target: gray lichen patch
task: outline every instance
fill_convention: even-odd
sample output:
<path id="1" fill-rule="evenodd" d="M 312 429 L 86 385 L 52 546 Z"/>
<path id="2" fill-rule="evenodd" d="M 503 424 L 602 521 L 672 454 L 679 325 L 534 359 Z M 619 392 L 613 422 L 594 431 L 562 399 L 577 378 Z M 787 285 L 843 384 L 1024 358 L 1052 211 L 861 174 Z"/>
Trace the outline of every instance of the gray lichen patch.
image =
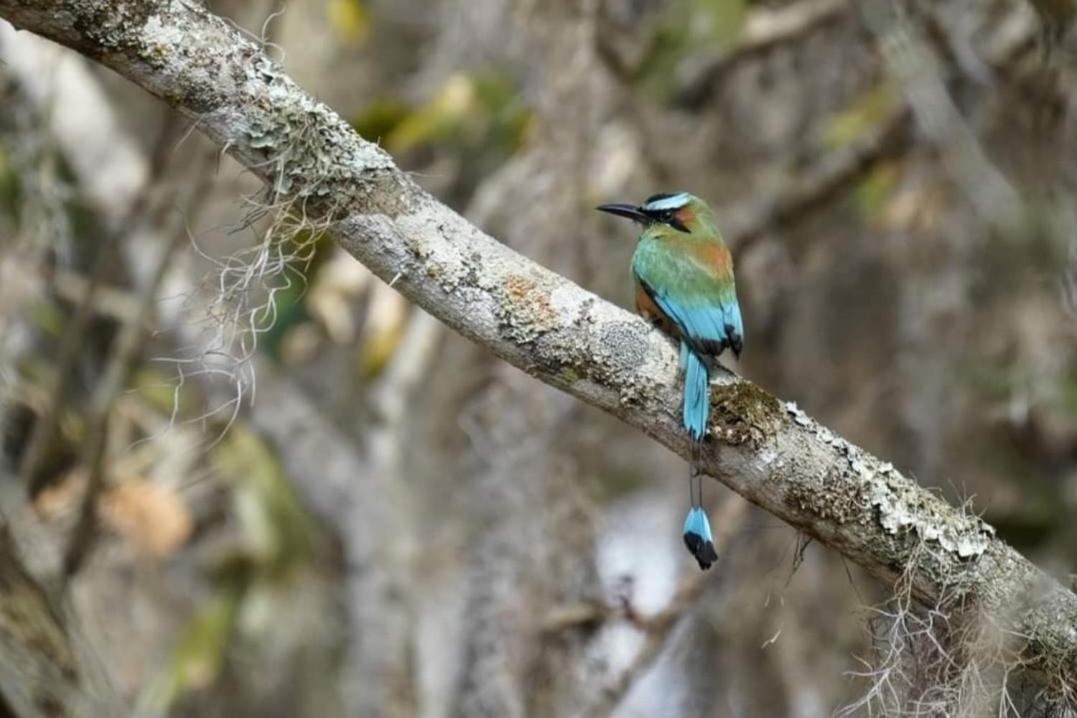
<path id="1" fill-rule="evenodd" d="M 789 506 L 799 512 L 806 513 L 843 526 L 864 516 L 865 502 L 862 485 L 851 484 L 843 480 L 840 468 L 834 467 L 832 471 L 821 477 L 799 476 L 798 480 L 790 481 L 783 492 L 783 500 Z"/>
<path id="2" fill-rule="evenodd" d="M 262 55 L 244 67 L 243 92 L 261 112 L 249 113 L 251 119 L 244 129 L 249 149 L 262 152 L 268 164 L 266 175 L 273 183 L 276 193 L 315 198 L 338 197 L 342 191 L 347 195 L 363 192 L 363 183 L 371 180 L 377 172 L 394 170 L 394 165 L 389 155 L 373 144 L 361 141 L 350 127 L 327 106 L 302 92 L 277 64 Z"/>
<path id="3" fill-rule="evenodd" d="M 497 300 L 497 317 L 503 333 L 507 337 L 518 343 L 529 343 L 562 326 L 561 313 L 551 304 L 551 296 L 556 286 L 546 275 L 527 272 L 513 272 L 502 276 L 500 286 L 496 288 Z"/>
<path id="4" fill-rule="evenodd" d="M 783 406 L 795 425 L 809 429 L 816 429 L 820 428 L 813 419 L 806 414 L 795 402 L 790 401 L 783 403 Z"/>
<path id="5" fill-rule="evenodd" d="M 551 297 L 550 306 L 561 318 L 561 327 L 540 337 L 535 343 L 533 352 L 546 373 L 565 387 L 601 387 L 588 393 L 615 396 L 618 406 L 638 406 L 653 402 L 661 390 L 670 389 L 665 380 L 673 375 L 675 364 L 661 353 L 662 345 L 655 342 L 647 323 L 624 314 L 624 321 L 607 316 L 595 323 L 588 306 L 568 313 L 560 304 L 556 290 Z M 588 304 L 595 298 L 588 294 Z"/>
<path id="6" fill-rule="evenodd" d="M 595 360 L 615 373 L 622 374 L 634 372 L 647 360 L 647 328 L 641 321 L 631 321 L 607 323 L 600 327 L 600 333 Z"/>
<path id="7" fill-rule="evenodd" d="M 461 252 L 459 248 L 445 241 L 440 233 L 435 219 L 425 213 L 403 215 L 396 219 L 395 226 L 408 252 L 416 261 L 415 271 L 420 274 L 433 280 L 446 293 L 451 293 L 465 286 L 478 289 L 478 268 L 474 259 Z"/>
<path id="8" fill-rule="evenodd" d="M 55 12 L 71 12 L 73 30 L 88 40 L 87 46 L 93 48 L 95 52 L 85 51 L 92 56 L 98 56 L 104 52 L 123 52 L 140 47 L 142 40 L 141 30 L 150 16 L 157 14 L 166 3 L 149 1 L 137 2 L 111 2 L 103 0 L 78 0 L 62 3 L 63 7 L 56 7 Z"/>
<path id="9" fill-rule="evenodd" d="M 994 529 L 975 516 L 955 511 L 946 502 L 900 474 L 891 464 L 879 461 L 811 419 L 791 401 L 782 405 L 785 413 L 794 425 L 834 451 L 837 458 L 822 486 L 802 486 L 799 482 L 791 487 L 786 497 L 796 507 L 840 523 L 869 509 L 886 534 L 897 539 L 923 541 L 936 545 L 962 559 L 973 558 L 983 554 L 994 537 Z"/>
<path id="10" fill-rule="evenodd" d="M 868 486 L 867 496 L 869 504 L 876 512 L 880 525 L 891 536 L 911 531 L 930 544 L 935 544 L 963 559 L 973 558 L 983 554 L 994 537 L 994 529 L 974 515 L 956 512 L 942 500 L 894 471 L 865 476 Z"/>
<path id="11" fill-rule="evenodd" d="M 909 536 L 940 547 L 962 559 L 977 557 L 985 551 L 994 537 L 994 529 L 974 515 L 956 511 L 940 498 L 902 475 L 889 463 L 879 461 L 859 448 L 835 437 L 830 443 L 837 450 L 840 457 L 836 469 L 855 485 L 860 486 L 867 505 L 886 534 L 895 537 Z"/>
<path id="12" fill-rule="evenodd" d="M 558 315 L 562 324 L 567 325 L 574 324 L 581 320 L 594 300 L 594 296 L 571 282 L 565 282 L 552 291 L 549 300 L 550 306 Z"/>
<path id="13" fill-rule="evenodd" d="M 158 13 L 146 16 L 141 39 L 140 56 L 152 67 L 163 68 L 173 59 L 175 48 L 181 46 L 187 38 L 184 28 L 175 23 L 168 22 L 168 18 L 163 17 Z"/>
<path id="14" fill-rule="evenodd" d="M 712 385 L 710 391 L 711 417 L 710 434 L 717 439 L 733 446 L 746 445 L 758 448 L 772 438 L 784 423 L 785 417 L 781 403 L 773 396 L 752 383 L 744 381 L 736 381 L 729 384 Z"/>
<path id="15" fill-rule="evenodd" d="M 596 370 L 594 374 L 601 381 L 617 389 L 621 405 L 638 405 L 654 398 L 661 384 L 657 377 L 668 376 L 668 372 L 659 372 L 659 355 L 649 326 L 641 320 L 632 319 L 624 321 L 615 321 L 602 324 L 599 328 L 596 350 L 589 360 Z M 655 373 L 640 373 L 640 367 L 655 366 Z"/>

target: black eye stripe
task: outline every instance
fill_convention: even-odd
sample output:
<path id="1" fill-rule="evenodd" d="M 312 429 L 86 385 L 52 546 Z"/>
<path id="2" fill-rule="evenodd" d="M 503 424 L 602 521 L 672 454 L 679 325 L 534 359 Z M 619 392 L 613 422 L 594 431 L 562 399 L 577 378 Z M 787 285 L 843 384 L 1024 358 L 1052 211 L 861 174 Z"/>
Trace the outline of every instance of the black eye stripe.
<path id="1" fill-rule="evenodd" d="M 655 222 L 665 224 L 681 232 L 690 233 L 690 230 L 680 221 L 675 217 L 681 208 L 654 210 L 647 210 L 645 204 L 639 209 Z"/>

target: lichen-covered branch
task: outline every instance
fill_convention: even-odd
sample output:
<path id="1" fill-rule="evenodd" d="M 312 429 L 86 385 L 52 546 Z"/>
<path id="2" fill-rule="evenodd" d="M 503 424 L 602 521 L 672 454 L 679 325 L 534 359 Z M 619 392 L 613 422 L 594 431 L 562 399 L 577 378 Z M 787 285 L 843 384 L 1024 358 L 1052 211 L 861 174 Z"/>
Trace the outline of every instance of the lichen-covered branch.
<path id="1" fill-rule="evenodd" d="M 377 146 L 360 138 L 338 115 L 299 88 L 258 46 L 196 3 L 177 0 L 0 0 L 0 15 L 17 26 L 49 37 L 100 61 L 182 111 L 270 187 L 274 202 L 328 223 L 342 247 L 416 303 L 458 331 L 537 378 L 617 416 L 683 456 L 689 456 L 689 441 L 680 427 L 676 353 L 667 341 L 645 322 L 505 247 L 424 192 Z M 731 374 L 719 373 L 712 386 L 712 418 L 701 461 L 702 468 L 743 496 L 882 577 L 911 574 L 914 594 L 925 601 L 954 595 L 1023 640 L 1022 658 L 1056 685 L 1077 685 L 1077 598 L 999 539 L 976 515 L 955 508 L 878 459 L 822 427 L 796 407 Z"/>

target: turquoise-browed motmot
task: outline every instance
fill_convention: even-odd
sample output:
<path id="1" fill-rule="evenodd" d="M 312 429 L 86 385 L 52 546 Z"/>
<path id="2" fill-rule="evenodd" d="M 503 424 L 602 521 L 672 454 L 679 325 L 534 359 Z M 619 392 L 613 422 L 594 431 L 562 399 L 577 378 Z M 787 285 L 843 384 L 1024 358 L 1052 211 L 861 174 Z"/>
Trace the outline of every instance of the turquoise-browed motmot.
<path id="1" fill-rule="evenodd" d="M 598 206 L 599 210 L 634 220 L 644 225 L 632 259 L 632 272 L 636 287 L 636 311 L 680 343 L 680 364 L 685 373 L 685 381 L 682 418 L 684 426 L 697 446 L 705 436 L 709 410 L 709 385 L 710 369 L 716 357 L 729 347 L 738 357 L 743 347 L 743 325 L 735 287 L 732 257 L 720 234 L 714 215 L 705 202 L 689 193 L 656 194 L 638 206 L 627 204 L 609 204 Z M 717 558 L 708 519 L 700 504 L 701 485 L 694 492 L 690 483 L 690 509 L 684 523 L 684 541 L 702 569 L 707 569 Z"/>

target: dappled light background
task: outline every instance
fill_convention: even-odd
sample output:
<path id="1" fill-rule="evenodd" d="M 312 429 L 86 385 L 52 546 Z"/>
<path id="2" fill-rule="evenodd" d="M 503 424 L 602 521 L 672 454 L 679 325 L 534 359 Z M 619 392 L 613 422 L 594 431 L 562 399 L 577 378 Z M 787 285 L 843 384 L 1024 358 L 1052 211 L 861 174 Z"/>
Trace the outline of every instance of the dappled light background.
<path id="1" fill-rule="evenodd" d="M 143 716 L 709 716 L 936 715 L 914 652 L 895 654 L 894 591 L 711 481 L 704 490 L 722 559 L 702 574 L 679 543 L 688 472 L 684 461 L 611 418 L 527 377 L 419 311 L 330 242 L 322 227 L 267 203 L 259 183 L 197 132 L 197 125 L 92 62 L 0 23 L 0 507 L 19 557 L 71 613 L 101 681 Z M 998 1 L 885 2 L 693 0 L 211 0 L 209 5 L 263 43 L 295 80 L 387 150 L 424 187 L 499 240 L 610 300 L 631 307 L 634 229 L 592 210 L 596 204 L 688 189 L 713 205 L 734 256 L 746 331 L 744 354 L 722 362 L 986 520 L 1028 557 L 1066 583 L 1077 571 L 1077 168 L 1072 15 L 1065 3 Z M 1044 708 L 1012 687 L 1015 703 L 973 714 L 1024 715 Z"/>

